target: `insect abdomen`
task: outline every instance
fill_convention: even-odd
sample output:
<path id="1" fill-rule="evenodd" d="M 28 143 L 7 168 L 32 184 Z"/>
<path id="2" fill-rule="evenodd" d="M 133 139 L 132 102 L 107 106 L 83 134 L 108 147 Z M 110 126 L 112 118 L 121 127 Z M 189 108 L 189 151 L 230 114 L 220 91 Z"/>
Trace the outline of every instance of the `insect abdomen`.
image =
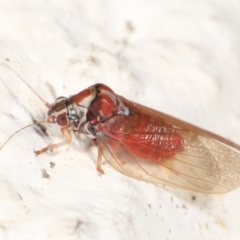
<path id="1" fill-rule="evenodd" d="M 108 120 L 103 123 L 99 124 L 98 131 L 110 136 L 115 139 L 123 143 L 126 148 L 132 153 L 144 159 L 152 161 L 157 162 L 163 159 L 171 158 L 177 153 L 184 151 L 184 141 L 182 137 L 178 134 L 172 126 L 163 122 L 160 122 L 143 115 L 139 115 L 135 113 L 131 113 L 129 116 L 117 115 Z"/>

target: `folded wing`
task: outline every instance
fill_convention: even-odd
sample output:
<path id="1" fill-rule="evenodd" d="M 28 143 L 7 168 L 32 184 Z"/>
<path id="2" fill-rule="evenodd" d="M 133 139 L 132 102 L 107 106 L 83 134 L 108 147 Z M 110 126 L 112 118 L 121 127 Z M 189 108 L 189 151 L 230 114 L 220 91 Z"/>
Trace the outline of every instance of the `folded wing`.
<path id="1" fill-rule="evenodd" d="M 240 185 L 240 159 L 239 146 L 225 139 L 187 123 L 162 113 L 132 102 L 122 98 L 125 105 L 131 110 L 131 114 L 140 114 L 142 118 L 153 118 L 160 122 L 165 122 L 171 125 L 184 140 L 184 147 L 181 151 L 173 150 L 172 154 L 167 157 L 163 154 L 163 149 L 158 148 L 156 144 L 148 144 L 149 148 L 149 154 L 139 154 L 133 149 L 146 149 L 146 141 L 150 141 L 148 135 L 154 134 L 151 130 L 144 132 L 148 137 L 141 136 L 145 141 L 139 141 L 139 138 L 134 139 L 134 134 L 129 138 L 117 132 L 106 131 L 99 131 L 97 135 L 97 141 L 100 148 L 106 161 L 113 167 L 124 174 L 138 179 L 157 184 L 164 184 L 196 191 L 208 193 L 222 193 L 230 191 L 236 188 Z M 107 123 L 109 129 L 116 127 L 114 119 Z M 126 116 L 125 125 L 131 124 Z M 157 157 L 153 160 L 153 156 L 164 156 L 162 157 Z"/>

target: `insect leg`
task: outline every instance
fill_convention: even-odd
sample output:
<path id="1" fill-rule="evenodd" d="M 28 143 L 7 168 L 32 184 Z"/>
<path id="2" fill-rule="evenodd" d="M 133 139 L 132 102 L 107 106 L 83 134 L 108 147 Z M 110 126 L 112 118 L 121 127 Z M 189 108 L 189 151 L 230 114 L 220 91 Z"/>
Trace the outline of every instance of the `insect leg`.
<path id="1" fill-rule="evenodd" d="M 102 152 L 100 146 L 98 146 L 98 150 L 97 165 L 97 169 L 96 167 L 97 171 L 101 174 L 104 174 L 104 172 L 101 167 L 102 156 Z"/>
<path id="2" fill-rule="evenodd" d="M 65 140 L 66 141 L 61 142 L 57 144 L 53 144 L 49 145 L 46 147 L 40 150 L 36 151 L 35 150 L 36 155 L 39 155 L 46 152 L 46 151 L 66 145 L 70 143 L 72 139 L 71 133 L 70 132 L 67 127 L 63 127 L 62 129 L 61 127 L 61 131 Z"/>

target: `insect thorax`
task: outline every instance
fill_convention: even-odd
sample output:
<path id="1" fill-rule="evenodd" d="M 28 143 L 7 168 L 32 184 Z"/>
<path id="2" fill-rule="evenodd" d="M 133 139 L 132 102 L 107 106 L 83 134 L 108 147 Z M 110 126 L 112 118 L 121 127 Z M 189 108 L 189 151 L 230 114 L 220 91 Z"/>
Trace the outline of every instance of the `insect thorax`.
<path id="1" fill-rule="evenodd" d="M 114 116 L 119 115 L 129 115 L 129 109 L 124 105 L 119 96 L 114 93 L 110 88 L 105 85 L 101 84 L 96 84 L 69 98 L 69 100 L 72 103 L 67 107 L 69 116 L 69 120 L 74 124 L 74 131 L 78 131 L 80 133 L 84 133 L 90 138 L 96 138 L 96 133 L 95 128 L 99 122 L 101 123 Z"/>

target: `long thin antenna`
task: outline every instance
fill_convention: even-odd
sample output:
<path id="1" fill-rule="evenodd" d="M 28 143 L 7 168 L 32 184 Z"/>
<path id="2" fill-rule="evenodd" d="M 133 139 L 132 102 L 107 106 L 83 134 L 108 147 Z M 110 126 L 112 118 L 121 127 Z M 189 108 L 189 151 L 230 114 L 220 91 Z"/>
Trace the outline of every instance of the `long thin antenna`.
<path id="1" fill-rule="evenodd" d="M 47 108 L 50 108 L 51 104 L 50 104 L 43 99 L 28 83 L 16 72 L 8 65 L 4 63 L 1 63 L 1 65 L 5 66 L 7 68 L 20 78 L 29 88 L 30 89 L 35 93 L 40 100 L 44 103 Z"/>
<path id="2" fill-rule="evenodd" d="M 9 141 L 12 137 L 21 131 L 27 128 L 32 126 L 41 124 L 42 123 L 47 122 L 47 120 L 43 120 L 32 124 L 30 124 L 20 129 L 15 132 L 10 136 L 8 138 L 3 144 L 0 148 L 1 151 L 3 148 Z"/>

